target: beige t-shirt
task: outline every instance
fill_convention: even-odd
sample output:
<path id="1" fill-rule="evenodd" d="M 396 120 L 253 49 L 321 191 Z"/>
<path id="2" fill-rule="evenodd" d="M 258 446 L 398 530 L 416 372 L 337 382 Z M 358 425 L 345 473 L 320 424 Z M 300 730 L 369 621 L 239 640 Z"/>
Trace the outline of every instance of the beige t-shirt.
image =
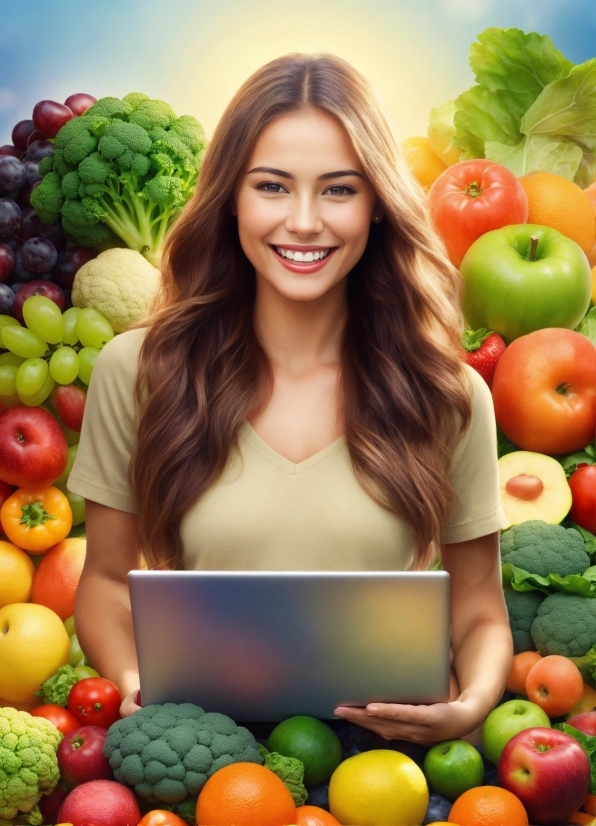
<path id="1" fill-rule="evenodd" d="M 359 484 L 352 468 L 345 435 L 301 463 L 292 462 L 272 449 L 246 421 L 239 431 L 238 449 L 232 449 L 222 475 L 183 516 L 180 528 L 185 569 L 252 570 L 405 570 L 412 563 L 415 533 L 405 521 L 381 507 Z M 137 511 L 126 476 L 135 436 L 133 387 L 140 348 L 146 328 L 121 333 L 105 346 L 96 362 L 89 388 L 78 452 L 67 485 L 71 491 L 109 507 L 133 513 Z M 454 452 L 448 474 L 460 500 L 450 518 L 445 535 L 446 543 L 465 541 L 509 526 L 500 504 L 495 421 L 491 393 L 482 378 L 469 367 L 474 406 L 470 426 Z"/>

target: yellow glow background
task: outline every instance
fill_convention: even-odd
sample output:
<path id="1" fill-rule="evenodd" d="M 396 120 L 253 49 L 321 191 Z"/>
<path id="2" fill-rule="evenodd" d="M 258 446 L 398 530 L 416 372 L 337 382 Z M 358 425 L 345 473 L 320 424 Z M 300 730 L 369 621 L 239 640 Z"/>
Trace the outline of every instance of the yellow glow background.
<path id="1" fill-rule="evenodd" d="M 246 2 L 227 2 L 219 12 L 212 8 L 207 25 L 209 37 L 202 37 L 196 53 L 178 56 L 178 83 L 172 83 L 168 99 L 177 111 L 193 114 L 202 122 L 209 139 L 224 109 L 240 85 L 258 68 L 274 58 L 290 52 L 331 52 L 347 60 L 367 77 L 381 96 L 390 114 L 398 138 L 425 133 L 430 109 L 457 95 L 474 82 L 464 53 L 457 65 L 452 63 L 452 55 L 435 31 L 422 30 L 412 22 L 412 16 L 399 13 L 399 3 L 389 7 L 342 0 L 304 0 L 298 4 L 270 0 L 250 0 Z"/>

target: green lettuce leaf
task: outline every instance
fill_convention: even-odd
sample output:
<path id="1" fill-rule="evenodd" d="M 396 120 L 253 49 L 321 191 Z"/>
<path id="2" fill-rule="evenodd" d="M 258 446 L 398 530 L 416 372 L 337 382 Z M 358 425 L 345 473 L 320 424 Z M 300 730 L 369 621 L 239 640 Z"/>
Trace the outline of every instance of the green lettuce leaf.
<path id="1" fill-rule="evenodd" d="M 485 157 L 506 167 L 518 177 L 535 170 L 540 170 L 560 175 L 573 181 L 579 169 L 584 156 L 582 149 L 574 142 L 567 140 L 557 140 L 542 136 L 530 135 L 525 137 L 515 146 L 510 146 L 494 141 L 485 141 Z"/>
<path id="2" fill-rule="evenodd" d="M 586 314 L 575 329 L 575 331 L 585 336 L 596 346 L 596 307 L 592 307 Z"/>
<path id="3" fill-rule="evenodd" d="M 484 142 L 494 141 L 508 145 L 517 145 L 523 137 L 521 123 L 523 116 L 548 85 L 568 75 L 573 66 L 554 46 L 550 37 L 532 33 L 527 34 L 516 28 L 501 29 L 494 27 L 483 31 L 472 45 L 470 52 L 470 64 L 478 85 L 460 95 L 456 102 L 455 124 L 456 132 L 452 141 L 465 152 L 467 157 L 484 157 Z"/>
<path id="4" fill-rule="evenodd" d="M 596 597 L 596 581 L 579 574 L 572 574 L 564 576 L 554 573 L 550 573 L 545 577 L 528 572 L 509 563 L 503 563 L 501 567 L 504 587 L 511 587 L 517 591 L 524 592 L 535 590 L 541 591 L 547 595 L 555 592 L 559 592 L 586 597 Z"/>

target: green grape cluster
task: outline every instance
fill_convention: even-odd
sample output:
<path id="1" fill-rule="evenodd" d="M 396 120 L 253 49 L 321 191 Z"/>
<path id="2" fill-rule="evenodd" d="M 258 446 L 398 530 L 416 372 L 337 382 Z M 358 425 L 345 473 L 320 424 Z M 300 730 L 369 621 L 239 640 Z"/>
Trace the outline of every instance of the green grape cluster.
<path id="1" fill-rule="evenodd" d="M 0 314 L 0 345 L 8 351 L 0 355 L 0 396 L 13 397 L 16 393 L 22 403 L 29 406 L 37 406 L 43 403 L 51 393 L 56 383 L 67 385 L 78 380 L 88 386 L 97 356 L 105 344 L 114 337 L 114 331 L 106 318 L 94 309 L 73 307 L 63 313 L 55 302 L 45 296 L 33 294 L 24 301 L 22 311 L 26 326 L 22 326 L 15 317 Z"/>

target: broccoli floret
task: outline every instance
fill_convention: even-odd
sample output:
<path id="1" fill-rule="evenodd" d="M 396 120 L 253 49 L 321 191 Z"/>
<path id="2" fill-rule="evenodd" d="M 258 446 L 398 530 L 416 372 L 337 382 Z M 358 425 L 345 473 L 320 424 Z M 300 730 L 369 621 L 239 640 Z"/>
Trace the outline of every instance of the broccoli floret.
<path id="1" fill-rule="evenodd" d="M 62 188 L 62 180 L 58 172 L 51 170 L 43 179 L 42 185 L 36 187 L 32 190 L 30 200 L 31 204 L 44 224 L 51 224 L 59 220 L 65 198 Z"/>
<path id="2" fill-rule="evenodd" d="M 11 821 L 21 813 L 30 813 L 29 822 L 41 822 L 39 811 L 34 811 L 37 803 L 43 794 L 50 794 L 59 780 L 59 771 L 56 751 L 63 736 L 49 720 L 4 706 L 0 711 L 0 821 Z"/>
<path id="3" fill-rule="evenodd" d="M 133 786 L 136 794 L 152 803 L 176 804 L 190 796 L 196 796 L 210 776 L 220 767 L 241 761 L 264 764 L 254 736 L 245 728 L 238 726 L 230 717 L 216 713 L 207 713 L 199 707 L 188 703 L 179 704 L 168 703 L 161 705 L 149 705 L 127 718 L 116 722 L 110 727 L 104 749 L 117 781 Z"/>
<path id="4" fill-rule="evenodd" d="M 509 563 L 528 572 L 545 577 L 550 573 L 556 573 L 562 576 L 582 573 L 591 563 L 585 548 L 585 543 L 578 531 L 538 520 L 528 520 L 503 531 L 500 538 L 501 557 L 502 563 Z"/>
<path id="5" fill-rule="evenodd" d="M 520 592 L 512 588 L 505 588 L 504 595 L 509 617 L 509 621 L 513 639 L 515 654 L 525 651 L 532 650 L 536 648 L 533 642 L 530 631 L 533 621 L 537 614 L 538 608 L 545 597 L 542 592 L 536 591 Z"/>
<path id="6" fill-rule="evenodd" d="M 556 593 L 546 597 L 539 607 L 531 628 L 531 635 L 536 648 L 541 655 L 556 654 L 571 657 L 581 657 L 589 651 L 596 641 L 596 599 L 560 593 Z"/>
<path id="7" fill-rule="evenodd" d="M 94 245 L 116 235 L 130 248 L 142 253 L 153 264 L 159 268 L 161 250 L 168 230 L 193 192 L 205 153 L 207 141 L 202 125 L 190 116 L 177 117 L 168 104 L 139 93 L 132 93 L 123 98 L 102 98 L 81 116 L 71 119 L 56 135 L 52 165 L 44 165 L 42 183 L 35 189 L 32 202 L 44 222 L 52 223 L 62 216 L 63 227 L 70 240 L 77 244 Z"/>
<path id="8" fill-rule="evenodd" d="M 304 776 L 304 764 L 297 758 L 282 755 L 276 752 L 269 752 L 263 745 L 258 744 L 259 750 L 264 760 L 264 766 L 274 772 L 284 783 L 290 792 L 296 806 L 302 806 L 305 804 L 308 794 L 303 782 Z"/>

